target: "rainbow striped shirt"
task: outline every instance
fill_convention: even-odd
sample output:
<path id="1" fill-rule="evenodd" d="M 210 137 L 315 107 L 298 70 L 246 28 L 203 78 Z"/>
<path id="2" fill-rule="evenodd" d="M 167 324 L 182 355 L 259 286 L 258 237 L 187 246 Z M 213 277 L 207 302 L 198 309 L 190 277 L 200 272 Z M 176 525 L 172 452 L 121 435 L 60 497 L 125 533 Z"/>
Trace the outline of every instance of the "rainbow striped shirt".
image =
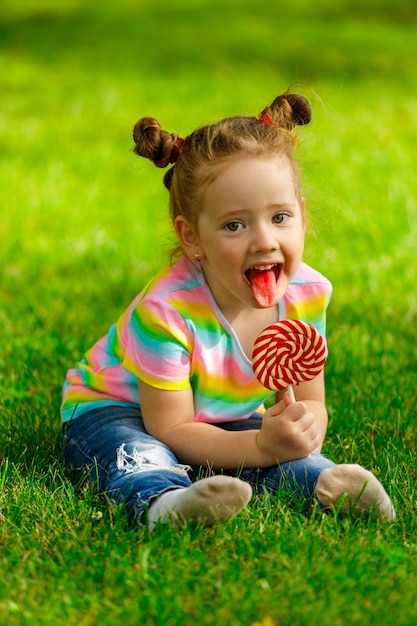
<path id="1" fill-rule="evenodd" d="M 196 421 L 216 422 L 246 419 L 255 412 L 263 409 L 263 402 L 273 394 L 258 382 L 253 372 L 250 359 L 245 355 L 233 330 L 216 304 L 199 266 L 182 257 L 176 264 L 162 271 L 148 283 L 106 335 L 93 346 L 67 375 L 63 390 L 62 416 L 65 421 L 92 409 L 106 405 L 139 405 L 138 378 L 153 387 L 165 390 L 179 390 L 191 387 L 193 391 Z M 279 305 L 279 319 L 301 319 L 310 323 L 325 337 L 326 310 L 331 294 L 331 284 L 324 276 L 302 262 Z"/>

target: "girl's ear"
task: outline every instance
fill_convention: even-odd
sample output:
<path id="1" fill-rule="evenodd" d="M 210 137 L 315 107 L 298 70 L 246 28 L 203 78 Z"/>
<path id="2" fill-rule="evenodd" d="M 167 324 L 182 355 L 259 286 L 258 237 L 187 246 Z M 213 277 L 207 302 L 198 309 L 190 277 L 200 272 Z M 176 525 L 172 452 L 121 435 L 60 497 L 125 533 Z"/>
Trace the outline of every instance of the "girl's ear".
<path id="1" fill-rule="evenodd" d="M 184 216 L 180 215 L 175 218 L 174 224 L 176 233 L 186 256 L 191 260 L 201 259 L 203 255 L 200 245 L 199 237 L 192 226 Z"/>

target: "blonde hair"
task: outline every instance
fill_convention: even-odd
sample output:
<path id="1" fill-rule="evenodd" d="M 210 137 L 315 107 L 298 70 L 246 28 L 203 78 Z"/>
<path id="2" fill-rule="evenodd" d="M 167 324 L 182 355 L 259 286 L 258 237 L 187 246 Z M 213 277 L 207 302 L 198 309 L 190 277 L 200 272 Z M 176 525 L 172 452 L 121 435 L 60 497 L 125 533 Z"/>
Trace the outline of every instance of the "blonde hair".
<path id="1" fill-rule="evenodd" d="M 177 216 L 182 215 L 195 230 L 206 186 L 215 179 L 220 164 L 232 158 L 245 158 L 261 156 L 279 155 L 287 158 L 291 166 L 296 194 L 301 206 L 301 180 L 293 152 L 298 138 L 291 132 L 295 126 L 307 124 L 311 121 L 311 110 L 308 102 L 302 95 L 286 93 L 279 96 L 257 116 L 234 116 L 198 129 L 183 139 L 176 134 L 162 130 L 157 119 L 149 117 L 142 118 L 134 125 L 133 136 L 135 144 L 134 153 L 149 159 L 158 167 L 165 168 L 171 163 L 175 163 L 164 176 L 164 183 L 170 194 L 169 202 L 171 218 L 173 225 Z M 171 251 L 171 260 L 177 259 L 182 253 L 179 241 Z"/>

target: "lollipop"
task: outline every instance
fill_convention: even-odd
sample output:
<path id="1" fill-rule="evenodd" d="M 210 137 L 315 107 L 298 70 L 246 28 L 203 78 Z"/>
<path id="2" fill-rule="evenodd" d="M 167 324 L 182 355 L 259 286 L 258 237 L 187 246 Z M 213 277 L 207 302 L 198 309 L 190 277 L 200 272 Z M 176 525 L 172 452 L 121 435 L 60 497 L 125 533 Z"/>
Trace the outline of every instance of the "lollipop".
<path id="1" fill-rule="evenodd" d="M 253 369 L 259 381 L 269 389 L 279 391 L 287 387 L 291 400 L 295 401 L 292 385 L 315 378 L 323 369 L 327 356 L 327 350 L 325 342 L 317 330 L 309 324 L 300 320 L 283 320 L 264 329 L 255 342 L 252 358 Z"/>

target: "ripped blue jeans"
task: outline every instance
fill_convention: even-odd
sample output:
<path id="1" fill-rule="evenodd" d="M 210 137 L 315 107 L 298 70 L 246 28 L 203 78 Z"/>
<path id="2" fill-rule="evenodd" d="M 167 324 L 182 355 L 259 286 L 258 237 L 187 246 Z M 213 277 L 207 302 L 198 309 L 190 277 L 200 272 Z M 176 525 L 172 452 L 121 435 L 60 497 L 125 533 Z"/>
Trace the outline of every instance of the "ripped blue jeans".
<path id="1" fill-rule="evenodd" d="M 63 424 L 63 449 L 65 462 L 71 469 L 83 471 L 90 482 L 94 484 L 113 501 L 125 503 L 130 520 L 140 520 L 153 499 L 167 491 L 190 486 L 200 469 L 180 464 L 170 448 L 146 432 L 139 407 L 106 406 L 89 411 Z M 251 484 L 255 492 L 267 491 L 274 493 L 285 490 L 300 499 L 311 499 L 320 472 L 335 464 L 316 451 L 307 457 L 267 468 L 242 468 L 221 473 L 238 477 Z M 262 416 L 255 413 L 249 420 L 221 423 L 215 426 L 228 430 L 260 429 Z"/>

